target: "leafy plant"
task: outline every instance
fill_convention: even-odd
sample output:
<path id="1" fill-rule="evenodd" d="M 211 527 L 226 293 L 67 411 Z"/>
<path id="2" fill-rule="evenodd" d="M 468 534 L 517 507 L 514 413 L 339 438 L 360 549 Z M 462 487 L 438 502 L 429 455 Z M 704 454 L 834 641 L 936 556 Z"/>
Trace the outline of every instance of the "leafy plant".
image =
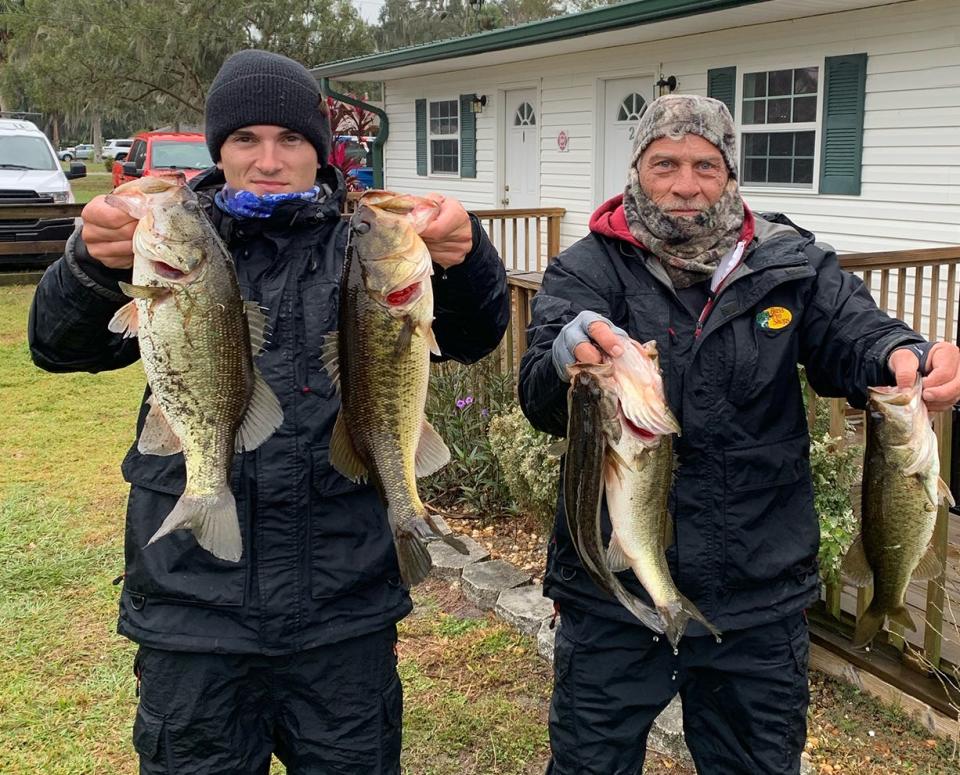
<path id="1" fill-rule="evenodd" d="M 420 483 L 421 491 L 427 499 L 443 506 L 460 505 L 483 517 L 495 517 L 514 512 L 501 468 L 491 446 L 487 431 L 493 417 L 510 409 L 515 400 L 512 375 L 499 372 L 497 353 L 479 362 L 468 366 L 454 363 L 439 364 L 434 366 L 427 403 L 427 416 L 452 453 L 450 463 Z"/>
<path id="2" fill-rule="evenodd" d="M 814 422 L 810 430 L 810 462 L 814 493 L 814 507 L 820 523 L 820 547 L 818 556 L 821 580 L 828 585 L 839 582 L 842 558 L 859 531 L 859 522 L 854 513 L 851 497 L 852 490 L 861 482 L 862 472 L 863 446 L 851 443 L 853 427 L 845 420 L 843 437 L 830 434 L 830 401 L 814 395 L 815 407 Z M 810 401 L 804 371 L 800 369 L 805 403 Z"/>
<path id="3" fill-rule="evenodd" d="M 518 406 L 509 412 L 499 415 L 491 421 L 488 432 L 491 444 L 498 459 L 511 496 L 518 509 L 535 520 L 538 526 L 548 531 L 552 526 L 556 504 L 559 475 L 559 459 L 547 449 L 557 440 L 548 434 L 535 430 L 530 424 Z"/>

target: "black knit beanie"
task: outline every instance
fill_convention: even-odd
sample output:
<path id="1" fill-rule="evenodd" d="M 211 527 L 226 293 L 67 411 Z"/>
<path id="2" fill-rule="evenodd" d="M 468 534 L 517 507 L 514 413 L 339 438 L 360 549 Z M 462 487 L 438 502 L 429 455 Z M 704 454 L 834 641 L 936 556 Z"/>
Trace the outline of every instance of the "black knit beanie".
<path id="1" fill-rule="evenodd" d="M 240 128 L 253 125 L 270 125 L 286 127 L 303 135 L 317 151 L 319 164 L 323 166 L 327 164 L 331 148 L 331 131 L 325 103 L 320 95 L 317 82 L 304 66 L 284 56 L 261 50 L 249 49 L 233 54 L 222 65 L 207 94 L 205 134 L 207 146 L 214 161 L 220 162 L 220 148 L 230 134 Z"/>

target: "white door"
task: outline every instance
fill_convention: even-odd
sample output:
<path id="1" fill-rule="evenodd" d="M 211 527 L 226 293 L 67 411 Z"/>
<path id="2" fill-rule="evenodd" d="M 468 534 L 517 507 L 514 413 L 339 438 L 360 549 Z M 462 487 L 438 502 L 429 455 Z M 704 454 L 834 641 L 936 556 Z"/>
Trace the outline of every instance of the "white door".
<path id="1" fill-rule="evenodd" d="M 537 89 L 508 90 L 505 94 L 504 133 L 506 149 L 502 179 L 504 183 L 500 205 L 504 209 L 536 208 L 540 206 L 539 182 L 539 123 Z M 535 270 L 537 261 L 536 252 L 537 241 L 533 221 L 525 223 L 522 219 L 515 221 L 507 220 L 505 234 L 498 229 L 493 238 L 508 269 Z"/>
<path id="2" fill-rule="evenodd" d="M 652 100 L 653 84 L 652 77 L 606 80 L 602 121 L 604 142 L 603 149 L 602 180 L 599 188 L 601 202 L 623 192 L 627 181 L 629 164 L 636 132 L 636 124 L 645 107 Z"/>

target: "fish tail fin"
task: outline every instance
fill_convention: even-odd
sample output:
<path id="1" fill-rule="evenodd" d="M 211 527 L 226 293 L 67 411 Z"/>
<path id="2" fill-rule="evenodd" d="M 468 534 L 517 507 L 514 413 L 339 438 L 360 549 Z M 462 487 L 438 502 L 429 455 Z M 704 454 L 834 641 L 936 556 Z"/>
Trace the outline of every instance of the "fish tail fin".
<path id="1" fill-rule="evenodd" d="M 394 527 L 395 543 L 402 581 L 409 587 L 415 586 L 426 579 L 432 567 L 432 559 L 427 548 L 427 539 L 433 536 L 433 532 L 426 520 L 421 517 L 414 517 L 410 519 L 398 520 L 393 513 L 393 509 L 388 507 L 388 515 L 390 522 Z"/>
<path id="2" fill-rule="evenodd" d="M 890 620 L 914 632 L 917 630 L 916 626 L 909 611 L 905 605 L 901 605 L 888 613 Z"/>
<path id="3" fill-rule="evenodd" d="M 657 607 L 664 624 L 665 635 L 675 649 L 684 633 L 689 621 L 693 619 L 701 624 L 715 637 L 719 637 L 720 633 L 706 618 L 692 602 L 681 594 L 677 602 L 665 607 Z"/>
<path id="4" fill-rule="evenodd" d="M 615 577 L 609 575 L 607 579 L 616 599 L 636 618 L 649 629 L 659 634 L 663 634 L 665 630 L 664 622 L 657 610 L 647 605 L 629 592 L 622 585 Z"/>
<path id="5" fill-rule="evenodd" d="M 160 527 L 148 542 L 147 546 L 177 529 L 190 529 L 201 546 L 218 558 L 233 562 L 239 561 L 242 553 L 242 541 L 234 496 L 228 487 L 224 486 L 212 495 L 204 496 L 182 495 Z"/>
<path id="6" fill-rule="evenodd" d="M 871 641 L 880 630 L 884 622 L 885 612 L 879 607 L 872 603 L 860 617 L 857 622 L 852 644 L 853 648 L 863 648 Z"/>

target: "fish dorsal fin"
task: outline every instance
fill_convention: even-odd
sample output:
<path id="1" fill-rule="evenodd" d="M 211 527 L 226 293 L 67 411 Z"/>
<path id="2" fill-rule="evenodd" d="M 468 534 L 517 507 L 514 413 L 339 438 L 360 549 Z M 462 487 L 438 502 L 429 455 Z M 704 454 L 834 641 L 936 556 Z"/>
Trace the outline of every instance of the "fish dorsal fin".
<path id="1" fill-rule="evenodd" d="M 251 301 L 244 301 L 244 310 L 247 319 L 251 345 L 251 349 L 253 357 L 258 357 L 264 350 L 268 342 L 269 326 L 264 309 L 257 302 Z"/>
<path id="2" fill-rule="evenodd" d="M 138 441 L 137 448 L 140 453 L 161 456 L 169 456 L 182 451 L 182 443 L 167 421 L 154 395 L 150 395 L 147 401 L 150 408 Z"/>
<path id="3" fill-rule="evenodd" d="M 357 482 L 365 480 L 368 475 L 368 471 L 366 465 L 357 453 L 352 440 L 346 427 L 341 410 L 338 414 L 335 422 L 330 442 L 329 455 L 330 464 L 341 474 L 352 481 Z"/>
<path id="4" fill-rule="evenodd" d="M 848 550 L 842 561 L 842 574 L 854 587 L 866 587 L 873 583 L 873 572 L 866 556 L 862 536 L 858 536 Z"/>
<path id="5" fill-rule="evenodd" d="M 424 419 L 416 453 L 415 466 L 415 473 L 418 478 L 430 475 L 440 469 L 450 461 L 451 457 L 450 452 L 442 438 L 439 434 L 426 419 Z"/>
<path id="6" fill-rule="evenodd" d="M 912 579 L 918 581 L 928 581 L 936 578 L 940 576 L 943 570 L 943 566 L 939 558 L 933 545 L 931 544 L 918 564 L 912 575 Z"/>
<path id="7" fill-rule="evenodd" d="M 629 559 L 625 553 L 620 543 L 615 531 L 611 536 L 607 551 L 606 560 L 608 568 L 611 572 L 616 573 L 627 569 L 631 567 Z"/>
<path id="8" fill-rule="evenodd" d="M 156 286 L 143 286 L 130 284 L 120 281 L 118 285 L 122 292 L 129 297 L 136 299 L 155 300 L 161 299 L 171 295 L 172 291 L 167 288 Z"/>
<path id="9" fill-rule="evenodd" d="M 255 367 L 253 392 L 237 434 L 235 447 L 237 451 L 249 451 L 257 448 L 272 435 L 283 422 L 283 410 L 274 392 Z"/>
<path id="10" fill-rule="evenodd" d="M 114 333 L 122 334 L 124 339 L 135 337 L 138 335 L 139 327 L 139 316 L 135 301 L 131 301 L 118 309 L 108 324 L 108 330 Z"/>
<path id="11" fill-rule="evenodd" d="M 331 331 L 323 337 L 321 348 L 321 361 L 336 390 L 339 392 L 340 388 L 339 371 L 339 358 L 338 335 L 338 331 Z"/>

